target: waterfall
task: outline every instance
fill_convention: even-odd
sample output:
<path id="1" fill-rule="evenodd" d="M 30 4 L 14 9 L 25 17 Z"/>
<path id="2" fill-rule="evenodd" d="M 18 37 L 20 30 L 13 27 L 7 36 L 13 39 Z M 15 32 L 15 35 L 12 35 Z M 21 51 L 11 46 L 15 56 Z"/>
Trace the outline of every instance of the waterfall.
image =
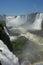
<path id="1" fill-rule="evenodd" d="M 4 19 L 2 18 L 4 17 L 5 23 L 4 21 L 4 24 L 6 25 L 3 25 L 7 27 L 7 30 L 10 30 L 7 32 L 7 35 L 9 31 L 10 34 L 12 34 L 13 31 L 13 33 L 18 31 L 18 33 L 22 31 L 24 30 L 22 29 L 29 31 L 30 30 L 34 31 L 35 30 L 41 30 L 42 28 L 43 15 L 43 13 L 33 13 L 29 14 L 17 16 L 16 17 L 14 16 L 8 16 L 6 15 L 5 17 L 3 16 L 0 16 L 0 18 Z"/>
<path id="2" fill-rule="evenodd" d="M 42 29 L 41 26 L 43 18 L 42 19 L 42 14 L 37 14 L 34 22 L 31 27 L 35 30 L 41 30 Z M 32 30 L 32 29 L 31 28 L 31 30 Z"/>
<path id="3" fill-rule="evenodd" d="M 19 65 L 18 59 L 13 53 L 9 51 L 8 47 L 3 43 L 4 42 L 0 40 L 0 60 L 2 65 Z"/>
<path id="4" fill-rule="evenodd" d="M 29 30 L 33 30 L 31 31 L 37 30 L 41 30 L 42 29 L 42 25 L 41 27 L 43 18 L 43 13 L 32 13 L 34 14 L 30 14 L 18 16 L 15 18 L 15 16 L 6 16 L 6 26 L 9 28 L 10 32 L 15 30 L 16 29 L 17 30 L 18 28 L 19 32 L 21 27 L 22 29 L 20 30 L 24 29 L 28 31 Z"/>
<path id="5" fill-rule="evenodd" d="M 31 13 L 32 14 L 20 15 L 20 16 L 16 16 L 16 17 L 15 16 L 8 16 L 6 15 L 6 19 L 4 19 L 5 20 L 5 23 L 4 24 L 6 24 L 7 29 L 8 28 L 8 30 L 6 29 L 6 28 L 4 28 L 5 29 L 5 31 L 10 36 L 10 39 L 11 41 L 17 39 L 17 37 L 15 37 L 14 33 L 16 33 L 16 32 L 20 34 L 18 37 L 21 35 L 22 36 L 26 37 L 29 40 L 26 42 L 26 45 L 24 46 L 24 49 L 22 50 L 21 55 L 23 54 L 24 56 L 23 56 L 23 59 L 21 60 L 21 65 L 31 65 L 32 64 L 32 65 L 43 65 L 43 38 L 37 35 L 31 34 L 29 31 L 31 30 L 32 31 L 34 32 L 34 31 L 41 30 L 42 29 L 42 22 L 43 22 L 43 13 Z M 4 44 L 4 42 L 0 40 L 0 61 L 1 61 L 2 65 L 19 65 L 18 58 L 13 53 L 9 51 L 9 49 L 7 48 L 7 46 Z M 10 31 L 10 34 L 9 34 L 9 31 Z M 38 61 L 39 63 L 37 63 Z M 8 30 L 10 30 L 8 31 Z M 11 34 L 11 36 L 10 35 Z M 5 61 L 5 60 L 7 60 Z M 5 26 L 5 25 L 4 25 Z M 17 36 L 17 35 L 16 35 Z M 33 64 L 34 63 L 34 64 Z"/>

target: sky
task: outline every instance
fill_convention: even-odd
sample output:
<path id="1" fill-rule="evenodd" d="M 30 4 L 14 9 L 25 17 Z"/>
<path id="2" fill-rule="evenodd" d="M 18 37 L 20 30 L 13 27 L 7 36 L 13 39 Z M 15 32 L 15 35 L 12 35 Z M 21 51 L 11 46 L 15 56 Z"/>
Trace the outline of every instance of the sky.
<path id="1" fill-rule="evenodd" d="M 30 13 L 35 12 L 43 12 L 43 0 L 0 0 L 0 14 L 13 15 L 21 15 Z"/>

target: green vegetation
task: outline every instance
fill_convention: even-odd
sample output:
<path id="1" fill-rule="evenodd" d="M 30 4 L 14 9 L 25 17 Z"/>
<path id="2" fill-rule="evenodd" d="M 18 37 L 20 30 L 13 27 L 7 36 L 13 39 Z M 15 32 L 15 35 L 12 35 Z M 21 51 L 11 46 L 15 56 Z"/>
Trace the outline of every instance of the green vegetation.
<path id="1" fill-rule="evenodd" d="M 5 25 L 5 21 L 4 20 L 0 20 L 0 24 L 4 26 Z"/>
<path id="2" fill-rule="evenodd" d="M 15 54 L 16 54 L 20 61 L 21 60 L 26 56 L 23 54 L 22 55 L 22 51 L 25 45 L 28 40 L 28 39 L 22 36 L 20 37 L 19 37 L 14 41 L 12 42 L 13 52 Z"/>
<path id="3" fill-rule="evenodd" d="M 18 51 L 22 50 L 24 45 L 27 41 L 27 39 L 25 37 L 21 36 L 22 37 L 18 37 L 17 40 L 13 41 L 12 43 L 14 51 Z"/>
<path id="4" fill-rule="evenodd" d="M 0 38 L 4 43 L 5 44 L 6 44 L 9 49 L 9 50 L 13 52 L 13 50 L 9 37 L 6 33 L 4 29 L 4 23 L 3 22 L 5 21 L 0 20 Z"/>
<path id="5" fill-rule="evenodd" d="M 3 27 L 4 28 L 3 22 L 5 21 L 0 20 L 0 38 L 3 32 L 4 33 Z"/>
<path id="6" fill-rule="evenodd" d="M 25 56 L 19 53 L 19 50 L 21 52 L 24 46 L 28 39 L 22 36 L 17 38 L 17 39 L 12 42 L 11 42 L 11 44 L 8 43 L 8 41 L 6 42 L 7 39 L 7 36 L 5 36 L 5 30 L 3 28 L 4 28 L 4 26 L 3 23 L 2 23 L 3 21 L 0 21 L 0 38 L 2 38 L 3 41 L 3 38 L 6 44 L 10 46 L 10 49 L 11 49 L 11 45 L 13 47 L 13 51 L 19 57 L 19 59 L 22 59 Z M 0 65 L 1 65 L 1 62 L 0 62 Z M 4 37 L 6 37 L 4 38 Z M 3 33 L 4 33 L 4 34 Z M 4 36 L 3 35 L 4 35 Z M 19 54 L 18 53 L 19 53 Z M 18 54 L 18 55 L 17 54 Z"/>

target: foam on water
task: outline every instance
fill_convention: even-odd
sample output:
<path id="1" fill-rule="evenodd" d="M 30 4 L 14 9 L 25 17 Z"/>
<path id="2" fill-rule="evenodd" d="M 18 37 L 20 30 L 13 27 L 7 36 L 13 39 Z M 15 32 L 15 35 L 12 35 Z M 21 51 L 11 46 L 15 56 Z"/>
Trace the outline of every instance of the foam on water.
<path id="1" fill-rule="evenodd" d="M 3 65 L 19 65 L 18 58 L 11 52 L 9 50 L 5 44 L 0 40 L 0 51 L 1 49 L 0 54 L 0 60 L 2 64 Z"/>

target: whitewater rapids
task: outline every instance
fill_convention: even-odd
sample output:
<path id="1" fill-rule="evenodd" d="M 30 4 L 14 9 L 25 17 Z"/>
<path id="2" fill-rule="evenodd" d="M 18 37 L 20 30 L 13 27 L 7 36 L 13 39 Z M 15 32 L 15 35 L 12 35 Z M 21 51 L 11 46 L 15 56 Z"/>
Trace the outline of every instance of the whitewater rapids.
<path id="1" fill-rule="evenodd" d="M 3 43 L 4 42 L 0 40 L 0 60 L 2 65 L 19 65 L 18 59 L 13 53 L 9 51 L 8 47 Z"/>

